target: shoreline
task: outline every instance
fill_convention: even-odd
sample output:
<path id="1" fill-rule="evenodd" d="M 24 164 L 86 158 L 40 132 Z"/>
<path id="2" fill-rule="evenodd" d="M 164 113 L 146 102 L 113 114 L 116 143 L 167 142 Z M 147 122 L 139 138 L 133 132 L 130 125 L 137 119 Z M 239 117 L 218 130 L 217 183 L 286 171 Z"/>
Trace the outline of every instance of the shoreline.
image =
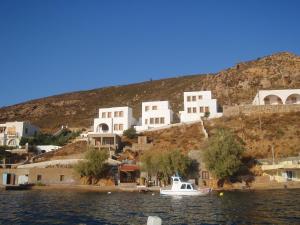
<path id="1" fill-rule="evenodd" d="M 151 192 L 159 192 L 160 188 L 160 187 L 138 188 L 133 188 L 113 186 L 107 186 L 85 185 L 78 185 L 56 184 L 48 184 L 50 185 L 40 186 L 32 186 L 31 190 L 71 190 L 91 192 L 134 192 L 138 193 Z M 247 188 L 218 188 L 212 189 L 212 192 L 230 191 L 234 192 L 235 191 L 250 191 L 271 190 L 296 189 L 300 189 L 300 183 L 286 184 L 285 182 L 284 184 L 272 185 L 271 186 L 265 185 Z"/>

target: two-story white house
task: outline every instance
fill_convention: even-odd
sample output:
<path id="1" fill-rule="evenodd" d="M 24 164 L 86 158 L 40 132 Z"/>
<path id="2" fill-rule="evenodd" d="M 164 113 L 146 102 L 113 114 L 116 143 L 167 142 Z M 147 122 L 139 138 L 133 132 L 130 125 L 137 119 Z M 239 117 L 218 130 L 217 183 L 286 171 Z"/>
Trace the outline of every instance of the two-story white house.
<path id="1" fill-rule="evenodd" d="M 300 104 L 300 89 L 284 89 L 282 90 L 259 90 L 254 99 L 252 104 L 255 105 L 274 105 L 293 104 Z"/>
<path id="2" fill-rule="evenodd" d="M 135 125 L 136 121 L 134 117 L 133 118 L 132 108 L 125 106 L 127 107 L 122 107 L 100 108 L 99 111 L 99 117 L 94 119 L 94 121 L 93 132 L 96 133 L 119 134 L 119 135 L 123 134 L 124 131 Z"/>
<path id="3" fill-rule="evenodd" d="M 222 113 L 218 113 L 217 108 L 217 101 L 216 99 L 212 99 L 212 96 L 211 91 L 194 91 L 190 92 L 184 92 L 184 110 L 179 112 L 180 116 L 180 121 L 183 122 L 190 122 L 200 120 L 202 119 L 200 118 L 206 115 L 210 118 L 214 118 L 222 116 Z"/>
<path id="4" fill-rule="evenodd" d="M 138 131 L 148 130 L 147 129 L 160 127 L 168 125 L 172 123 L 173 119 L 173 112 L 170 107 L 169 101 L 152 101 L 150 102 L 142 102 L 142 116 L 140 120 L 140 125 L 134 128 Z"/>
<path id="5" fill-rule="evenodd" d="M 8 122 L 1 124 L 0 125 L 0 145 L 2 146 L 6 145 L 9 146 L 18 147 L 21 139 L 23 137 L 31 137 L 35 135 L 39 132 L 39 129 L 28 122 L 19 122 L 15 121 L 17 122 Z"/>

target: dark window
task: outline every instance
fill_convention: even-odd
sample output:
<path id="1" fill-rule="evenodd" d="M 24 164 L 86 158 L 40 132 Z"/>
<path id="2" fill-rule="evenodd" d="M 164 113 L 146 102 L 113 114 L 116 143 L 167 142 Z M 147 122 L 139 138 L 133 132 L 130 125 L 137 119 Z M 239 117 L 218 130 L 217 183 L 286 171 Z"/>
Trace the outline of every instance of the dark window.
<path id="1" fill-rule="evenodd" d="M 182 184 L 181 189 L 186 189 L 186 184 Z"/>
<path id="2" fill-rule="evenodd" d="M 191 186 L 192 185 L 187 185 L 187 189 L 192 189 Z"/>
<path id="3" fill-rule="evenodd" d="M 42 179 L 42 175 L 37 175 L 37 181 L 41 181 Z"/>
<path id="4" fill-rule="evenodd" d="M 60 175 L 60 181 L 64 181 L 64 175 Z"/>

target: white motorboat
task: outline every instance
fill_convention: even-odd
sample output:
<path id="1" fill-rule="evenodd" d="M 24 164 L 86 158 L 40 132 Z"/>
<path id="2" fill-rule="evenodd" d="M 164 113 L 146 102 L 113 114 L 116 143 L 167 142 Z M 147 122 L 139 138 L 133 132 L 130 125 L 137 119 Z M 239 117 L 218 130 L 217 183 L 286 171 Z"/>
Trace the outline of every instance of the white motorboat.
<path id="1" fill-rule="evenodd" d="M 205 195 L 211 192 L 211 190 L 210 188 L 198 189 L 191 183 L 187 182 L 182 182 L 181 178 L 178 176 L 173 176 L 171 177 L 172 181 L 172 184 L 171 189 L 160 189 L 160 194 L 163 195 L 182 196 L 182 195 L 193 196 Z"/>

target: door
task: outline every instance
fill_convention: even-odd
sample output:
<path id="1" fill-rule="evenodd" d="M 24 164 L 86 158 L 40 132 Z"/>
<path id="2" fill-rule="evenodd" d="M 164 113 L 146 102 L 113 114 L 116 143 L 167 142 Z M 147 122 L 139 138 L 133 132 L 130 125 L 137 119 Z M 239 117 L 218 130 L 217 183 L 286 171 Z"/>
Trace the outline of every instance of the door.
<path id="1" fill-rule="evenodd" d="M 286 171 L 287 179 L 289 181 L 291 181 L 293 177 L 293 172 L 291 171 Z"/>
<path id="2" fill-rule="evenodd" d="M 3 177 L 2 184 L 5 185 L 7 184 L 7 176 L 8 174 L 7 173 L 3 173 Z"/>

